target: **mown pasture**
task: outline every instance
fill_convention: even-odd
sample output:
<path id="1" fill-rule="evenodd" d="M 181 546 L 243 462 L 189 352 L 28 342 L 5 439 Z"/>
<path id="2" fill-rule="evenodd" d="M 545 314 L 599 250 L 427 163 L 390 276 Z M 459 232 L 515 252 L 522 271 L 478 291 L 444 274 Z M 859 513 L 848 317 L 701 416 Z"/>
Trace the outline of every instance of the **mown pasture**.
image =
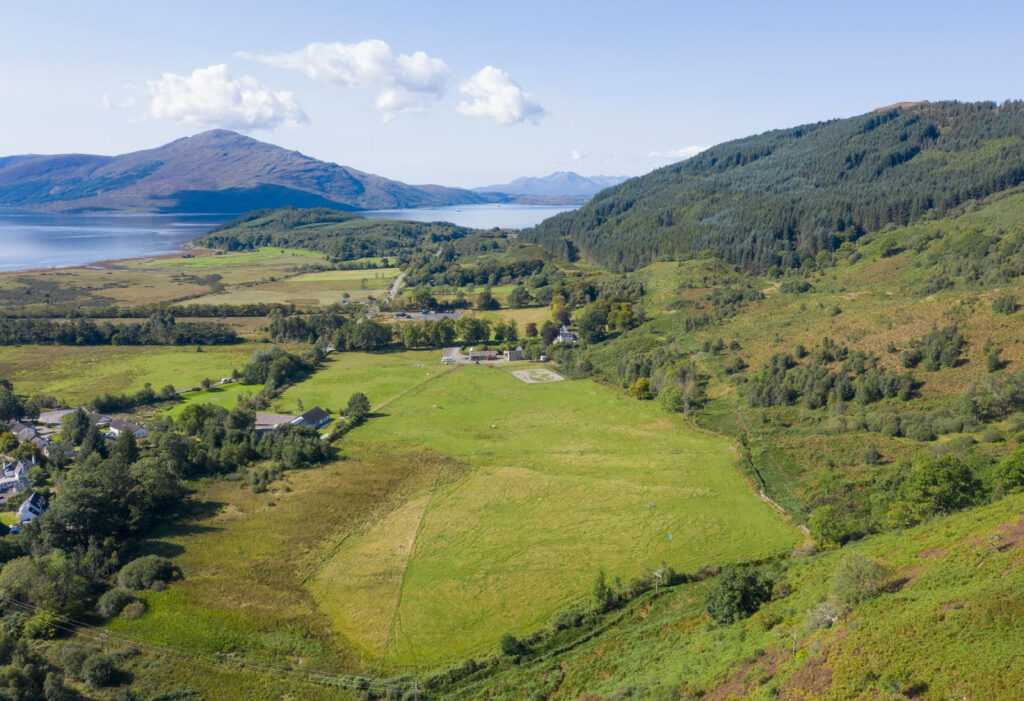
<path id="1" fill-rule="evenodd" d="M 666 562 L 679 570 L 754 558 L 789 550 L 800 535 L 753 494 L 735 469 L 736 451 L 728 439 L 694 429 L 653 405 L 636 402 L 589 380 L 530 386 L 496 369 L 467 365 L 423 383 L 389 403 L 381 415 L 349 434 L 345 444 L 403 459 L 415 454 L 443 455 L 467 465 L 465 478 L 436 488 L 428 500 L 406 504 L 406 511 L 393 513 L 386 527 L 368 526 L 319 571 L 311 586 L 336 627 L 358 637 L 361 646 L 395 667 L 425 667 L 491 651 L 503 632 L 523 632 L 548 620 L 557 610 L 586 595 L 600 569 L 626 579 Z M 365 590 L 372 581 L 379 581 L 378 601 L 395 600 L 392 615 L 377 611 L 373 626 L 358 633 L 365 611 L 355 603 L 375 598 Z M 410 552 L 396 597 L 394 577 L 383 576 L 381 568 L 394 573 L 396 564 L 369 554 Z M 347 599 L 344 592 L 353 587 L 361 592 L 357 599 Z M 379 626 L 390 620 L 386 636 Z"/>

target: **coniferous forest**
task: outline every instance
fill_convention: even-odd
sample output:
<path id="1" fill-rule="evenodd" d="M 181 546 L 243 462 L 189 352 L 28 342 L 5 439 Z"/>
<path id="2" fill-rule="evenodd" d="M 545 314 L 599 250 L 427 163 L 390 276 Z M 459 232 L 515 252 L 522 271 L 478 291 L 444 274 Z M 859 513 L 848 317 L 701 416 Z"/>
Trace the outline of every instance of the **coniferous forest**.
<path id="1" fill-rule="evenodd" d="M 772 131 L 718 145 L 694 157 L 602 191 L 579 210 L 558 215 L 521 234 L 523 240 L 541 243 L 567 258 L 586 257 L 617 271 L 632 270 L 662 258 L 709 252 L 754 271 L 793 267 L 872 231 L 946 213 L 1024 181 L 1024 101 L 997 103 L 942 102 L 882 110 L 860 116 Z"/>

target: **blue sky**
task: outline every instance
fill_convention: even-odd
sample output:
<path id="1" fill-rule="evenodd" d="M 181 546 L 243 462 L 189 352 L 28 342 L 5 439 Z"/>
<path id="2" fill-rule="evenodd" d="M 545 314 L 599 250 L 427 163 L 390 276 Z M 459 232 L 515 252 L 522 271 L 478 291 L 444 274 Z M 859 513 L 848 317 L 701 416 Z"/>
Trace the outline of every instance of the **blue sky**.
<path id="1" fill-rule="evenodd" d="M 565 169 L 592 174 L 641 174 L 705 146 L 768 129 L 857 114 L 901 100 L 998 100 L 1024 97 L 1019 47 L 1024 46 L 1024 2 L 907 2 L 903 3 L 717 2 L 318 2 L 59 2 L 0 4 L 0 154 L 70 152 L 117 153 L 150 147 L 215 126 L 225 126 L 317 157 L 409 182 L 477 186 Z"/>

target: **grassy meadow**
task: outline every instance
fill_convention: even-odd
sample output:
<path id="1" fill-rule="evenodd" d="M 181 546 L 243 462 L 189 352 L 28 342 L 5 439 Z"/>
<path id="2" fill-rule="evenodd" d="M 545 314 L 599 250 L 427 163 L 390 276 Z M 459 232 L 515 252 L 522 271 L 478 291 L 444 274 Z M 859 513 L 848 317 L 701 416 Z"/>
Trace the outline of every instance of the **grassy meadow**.
<path id="1" fill-rule="evenodd" d="M 714 580 L 681 585 L 644 595 L 623 610 L 606 616 L 600 636 L 589 636 L 518 664 L 505 665 L 496 675 L 456 689 L 449 698 L 508 700 L 532 696 L 553 699 L 608 698 L 628 688 L 638 698 L 776 699 L 929 698 L 1016 699 L 1014 660 L 1024 640 L 1021 553 L 1023 494 L 976 510 L 934 520 L 908 531 L 891 533 L 808 558 L 780 563 L 772 572 L 789 593 L 774 599 L 749 619 L 726 625 L 711 625 L 703 601 Z M 883 594 L 857 605 L 830 627 L 818 628 L 810 624 L 815 608 L 832 599 L 832 577 L 842 559 L 852 552 L 869 557 L 891 569 Z"/>
<path id="2" fill-rule="evenodd" d="M 197 251 L 195 255 L 151 257 L 112 262 L 99 266 L 16 272 L 0 274 L 0 307 L 29 311 L 38 310 L 48 305 L 69 306 L 128 306 L 153 303 L 212 304 L 291 303 L 304 307 L 340 303 L 346 292 L 354 302 L 370 296 L 383 297 L 399 272 L 396 268 L 370 268 L 362 270 L 332 270 L 317 272 L 303 272 L 304 267 L 326 263 L 323 253 L 297 249 L 263 248 L 252 251 L 212 254 L 208 251 Z M 380 264 L 380 259 L 360 259 L 351 264 Z"/>
<path id="3" fill-rule="evenodd" d="M 106 392 L 121 393 L 138 391 L 148 382 L 157 390 L 170 383 L 180 389 L 197 387 L 204 378 L 219 379 L 230 375 L 233 369 L 242 367 L 255 350 L 265 346 L 261 344 L 246 343 L 229 346 L 204 346 L 201 354 L 194 347 L 156 346 L 0 346 L 0 376 L 9 379 L 23 394 L 50 394 L 68 405 L 80 404 Z"/>
<path id="4" fill-rule="evenodd" d="M 418 385 L 345 440 L 357 449 L 391 455 L 440 454 L 467 465 L 465 478 L 437 487 L 428 500 L 422 495 L 349 542 L 318 573 L 311 584 L 321 600 L 329 601 L 324 592 L 358 588 L 362 593 L 356 601 L 323 604 L 338 630 L 357 631 L 368 614 L 358 601 L 394 600 L 394 611 L 379 610 L 372 616 L 376 624 L 357 635 L 362 646 L 392 667 L 424 667 L 490 651 L 503 631 L 527 631 L 588 592 L 599 569 L 627 578 L 666 562 L 679 569 L 743 560 L 790 550 L 800 535 L 751 493 L 734 467 L 736 452 L 727 439 L 695 430 L 649 405 L 640 404 L 588 380 L 532 386 L 495 369 L 469 366 Z M 407 557 L 397 598 L 395 575 Z M 376 595 L 366 591 L 368 581 L 380 583 Z"/>
<path id="5" fill-rule="evenodd" d="M 196 484 L 192 518 L 161 528 L 148 545 L 149 551 L 174 558 L 185 576 L 164 591 L 143 593 L 150 610 L 135 622 L 118 618 L 108 623 L 109 630 L 157 645 L 174 646 L 195 654 L 235 656 L 258 665 L 278 665 L 301 672 L 354 673 L 364 668 L 358 646 L 339 634 L 304 585 L 324 560 L 330 559 L 351 533 L 379 520 L 414 496 L 450 465 L 447 460 L 424 461 L 420 455 L 401 459 L 372 452 L 345 451 L 347 459 L 316 469 L 290 472 L 269 491 L 257 494 L 233 481 L 207 480 Z M 181 662 L 149 655 L 133 671 L 137 690 L 146 691 L 191 685 L 210 698 L 349 698 L 339 691 L 297 683 L 293 676 L 261 673 L 259 666 L 236 671 L 229 665 L 192 665 L 186 679 L 181 676 Z M 346 600 L 350 592 L 332 592 L 337 601 Z"/>
<path id="6" fill-rule="evenodd" d="M 383 298 L 400 271 L 393 268 L 361 270 L 333 270 L 299 274 L 284 278 L 230 287 L 224 291 L 188 300 L 188 303 L 208 304 L 290 303 L 301 307 L 320 306 L 339 303 L 346 299 L 354 301 L 363 300 L 370 296 Z"/>

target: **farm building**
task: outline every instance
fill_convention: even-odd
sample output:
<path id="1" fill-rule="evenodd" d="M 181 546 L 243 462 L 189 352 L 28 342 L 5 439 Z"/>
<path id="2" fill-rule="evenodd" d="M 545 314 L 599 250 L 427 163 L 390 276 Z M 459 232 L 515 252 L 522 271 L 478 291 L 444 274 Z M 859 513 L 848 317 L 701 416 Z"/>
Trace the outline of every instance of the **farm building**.
<path id="1" fill-rule="evenodd" d="M 518 347 L 513 350 L 505 350 L 503 355 L 505 360 L 510 362 L 515 361 L 519 361 L 523 360 L 523 351 L 522 347 Z"/>
<path id="2" fill-rule="evenodd" d="M 306 426 L 317 429 L 327 424 L 330 420 L 330 416 L 328 412 L 318 407 L 314 407 L 300 416 L 291 421 L 292 425 Z"/>
<path id="3" fill-rule="evenodd" d="M 256 413 L 255 420 L 255 428 L 256 432 L 262 435 L 272 432 L 282 426 L 292 424 L 296 417 L 289 415 L 265 413 Z"/>
<path id="4" fill-rule="evenodd" d="M 471 361 L 479 361 L 483 360 L 488 361 L 498 359 L 494 350 L 470 350 L 467 355 L 467 358 Z"/>

